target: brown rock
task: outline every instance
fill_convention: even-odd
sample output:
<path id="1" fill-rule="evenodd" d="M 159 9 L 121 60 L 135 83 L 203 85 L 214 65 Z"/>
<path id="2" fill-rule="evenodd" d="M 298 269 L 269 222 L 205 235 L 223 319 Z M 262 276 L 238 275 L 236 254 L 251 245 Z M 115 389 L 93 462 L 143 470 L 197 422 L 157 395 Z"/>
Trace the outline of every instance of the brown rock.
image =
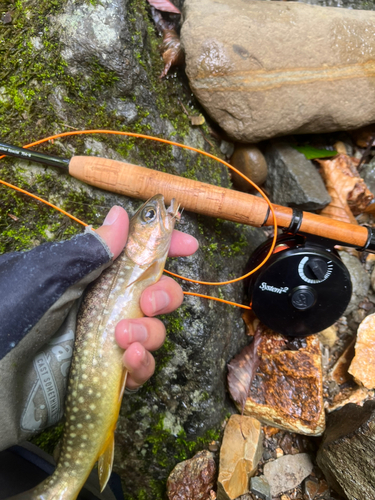
<path id="1" fill-rule="evenodd" d="M 220 459 L 218 483 L 218 500 L 224 500 L 233 499 L 248 492 L 249 479 L 254 473 L 261 458 L 263 449 L 262 442 L 263 437 L 260 422 L 254 418 L 238 415 L 232 415 L 229 420 L 225 428 L 224 436 L 220 452 Z"/>
<path id="2" fill-rule="evenodd" d="M 198 453 L 191 459 L 182 462 L 176 465 L 169 477 L 167 483 L 167 492 L 169 500 L 207 500 L 213 487 L 216 473 L 216 466 L 212 453 L 205 450 Z"/>
<path id="3" fill-rule="evenodd" d="M 356 381 L 368 389 L 375 389 L 375 312 L 365 318 L 359 326 L 357 333 L 357 338 L 355 346 L 355 356 L 349 368 L 349 373 L 352 374 Z"/>
<path id="4" fill-rule="evenodd" d="M 269 330 L 262 332 L 263 339 L 258 348 L 258 354 L 260 358 L 260 364 L 251 388 L 250 394 L 245 405 L 245 414 L 250 415 L 269 425 L 276 426 L 289 431 L 310 435 L 322 435 L 325 425 L 320 344 L 317 336 L 312 336 L 299 340 L 301 347 L 297 350 L 288 350 L 294 346 L 288 346 L 286 338 Z"/>
<path id="5" fill-rule="evenodd" d="M 375 67 L 373 62 L 375 53 L 374 12 L 315 6 L 294 2 L 273 2 L 233 0 L 185 0 L 181 39 L 186 55 L 186 70 L 193 92 L 216 122 L 235 140 L 252 143 L 275 136 L 296 133 L 330 132 L 335 130 L 352 129 L 373 122 L 375 118 Z"/>
<path id="6" fill-rule="evenodd" d="M 234 167 L 256 184 L 260 186 L 264 183 L 267 177 L 267 164 L 265 158 L 260 150 L 255 146 L 247 145 L 249 146 L 237 146 L 231 158 L 230 163 Z M 245 180 L 235 172 L 231 173 L 234 186 L 239 190 L 245 192 L 250 192 L 255 190 L 250 183 Z"/>

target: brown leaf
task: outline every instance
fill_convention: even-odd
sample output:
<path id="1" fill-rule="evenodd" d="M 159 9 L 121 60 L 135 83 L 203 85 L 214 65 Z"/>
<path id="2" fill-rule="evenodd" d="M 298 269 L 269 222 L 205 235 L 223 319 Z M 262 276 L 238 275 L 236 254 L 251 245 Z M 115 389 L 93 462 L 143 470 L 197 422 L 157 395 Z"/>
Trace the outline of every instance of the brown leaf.
<path id="1" fill-rule="evenodd" d="M 148 0 L 148 3 L 152 6 L 161 11 L 177 14 L 181 14 L 180 10 L 176 7 L 175 7 L 173 3 L 168 0 Z"/>
<path id="2" fill-rule="evenodd" d="M 184 54 L 181 45 L 179 37 L 174 29 L 166 29 L 163 33 L 163 42 L 161 47 L 163 60 L 165 65 L 160 77 L 161 78 L 165 77 L 172 66 L 181 65 L 184 61 Z"/>
<path id="3" fill-rule="evenodd" d="M 319 214 L 335 219 L 356 224 L 357 222 L 354 216 L 364 211 L 374 197 L 357 171 L 358 160 L 349 156 L 344 154 L 340 154 L 332 159 L 324 160 L 316 160 L 321 166 L 321 172 L 326 184 L 327 189 L 332 199 L 331 203 L 322 210 Z"/>
<path id="4" fill-rule="evenodd" d="M 257 328 L 252 343 L 244 348 L 238 355 L 234 357 L 228 365 L 228 383 L 229 391 L 234 401 L 241 405 L 244 408 L 248 394 L 257 369 L 259 365 L 260 360 L 257 354 L 257 350 L 262 338 L 260 328 Z"/>

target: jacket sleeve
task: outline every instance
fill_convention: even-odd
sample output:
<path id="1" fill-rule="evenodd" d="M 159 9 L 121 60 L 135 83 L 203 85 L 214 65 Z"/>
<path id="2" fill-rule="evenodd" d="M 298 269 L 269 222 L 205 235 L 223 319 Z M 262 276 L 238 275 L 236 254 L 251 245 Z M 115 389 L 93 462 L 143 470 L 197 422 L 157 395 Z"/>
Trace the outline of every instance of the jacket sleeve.
<path id="1" fill-rule="evenodd" d="M 89 231 L 70 240 L 56 243 L 47 243 L 27 252 L 17 252 L 0 256 L 0 450 L 30 437 L 44 428 L 59 421 L 62 417 L 65 388 L 71 359 L 75 333 L 75 322 L 81 296 L 86 286 L 100 275 L 103 270 L 111 264 L 112 256 L 105 244 L 95 233 Z"/>

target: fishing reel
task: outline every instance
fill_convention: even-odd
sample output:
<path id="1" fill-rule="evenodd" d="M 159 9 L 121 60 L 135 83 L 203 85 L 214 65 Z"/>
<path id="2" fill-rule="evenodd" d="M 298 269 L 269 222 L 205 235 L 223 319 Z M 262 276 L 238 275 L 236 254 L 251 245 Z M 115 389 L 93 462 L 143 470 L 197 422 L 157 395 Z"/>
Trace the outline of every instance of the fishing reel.
<path id="1" fill-rule="evenodd" d="M 272 330 L 290 337 L 303 337 L 319 332 L 332 325 L 345 311 L 349 303 L 352 293 L 352 286 L 349 273 L 334 247 L 334 242 L 315 236 L 299 234 L 287 234 L 278 237 L 273 253 L 267 262 L 246 281 L 246 289 L 252 309 L 259 320 Z M 247 270 L 253 269 L 264 260 L 270 249 L 272 242 L 268 240 L 253 253 L 248 263 Z"/>

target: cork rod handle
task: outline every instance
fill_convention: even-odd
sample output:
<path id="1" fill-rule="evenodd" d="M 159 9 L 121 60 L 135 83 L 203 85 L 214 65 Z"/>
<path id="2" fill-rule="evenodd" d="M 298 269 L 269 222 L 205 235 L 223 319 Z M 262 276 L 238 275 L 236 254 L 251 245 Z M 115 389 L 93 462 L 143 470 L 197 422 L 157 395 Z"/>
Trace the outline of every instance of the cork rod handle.
<path id="1" fill-rule="evenodd" d="M 86 183 L 105 190 L 145 200 L 159 193 L 163 195 L 166 203 L 170 203 L 171 199 L 175 198 L 184 210 L 258 227 L 272 224 L 272 217 L 269 213 L 268 205 L 265 200 L 256 196 L 208 184 L 127 163 L 96 157 L 76 156 L 71 159 L 69 165 L 69 174 Z M 360 248 L 364 247 L 368 239 L 368 232 L 366 228 L 338 221 L 304 211 L 300 231 L 330 239 L 341 243 Z M 294 211 L 290 208 L 273 205 L 275 212 L 278 226 L 288 228 L 291 222 Z"/>

